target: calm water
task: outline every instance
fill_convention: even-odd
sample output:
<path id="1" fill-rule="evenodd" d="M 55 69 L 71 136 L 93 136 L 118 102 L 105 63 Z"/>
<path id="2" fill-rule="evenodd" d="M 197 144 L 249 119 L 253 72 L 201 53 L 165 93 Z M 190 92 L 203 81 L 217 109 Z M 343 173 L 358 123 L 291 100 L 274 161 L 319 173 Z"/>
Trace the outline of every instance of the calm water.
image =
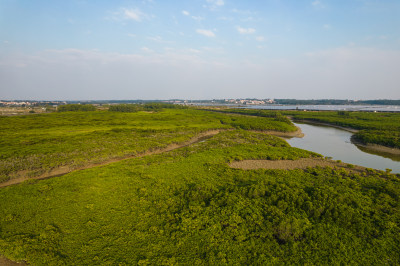
<path id="1" fill-rule="evenodd" d="M 365 152 L 359 149 L 356 145 L 352 144 L 350 140 L 352 133 L 331 127 L 319 126 L 304 124 L 294 124 L 299 127 L 300 127 L 305 135 L 303 138 L 294 138 L 287 140 L 290 145 L 296 147 L 315 152 L 334 159 L 335 160 L 340 160 L 343 162 L 381 170 L 388 168 L 393 170 L 392 173 L 400 173 L 400 156 L 393 156 L 393 158 L 386 158 L 380 155 L 376 155 Z"/>

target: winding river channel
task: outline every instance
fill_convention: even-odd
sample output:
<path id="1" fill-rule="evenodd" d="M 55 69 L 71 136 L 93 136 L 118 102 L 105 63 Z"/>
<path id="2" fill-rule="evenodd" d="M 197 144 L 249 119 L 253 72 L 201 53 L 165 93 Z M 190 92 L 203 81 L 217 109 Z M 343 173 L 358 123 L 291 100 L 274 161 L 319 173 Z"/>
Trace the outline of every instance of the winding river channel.
<path id="1" fill-rule="evenodd" d="M 291 146 L 315 152 L 327 157 L 331 157 L 335 160 L 340 160 L 346 163 L 382 170 L 391 169 L 393 173 L 400 173 L 400 156 L 390 156 L 392 158 L 387 158 L 388 156 L 383 154 L 379 155 L 368 152 L 363 148 L 357 146 L 351 142 L 352 133 L 338 128 L 300 123 L 295 123 L 296 126 L 300 128 L 304 134 L 304 138 L 292 138 L 287 140 Z"/>

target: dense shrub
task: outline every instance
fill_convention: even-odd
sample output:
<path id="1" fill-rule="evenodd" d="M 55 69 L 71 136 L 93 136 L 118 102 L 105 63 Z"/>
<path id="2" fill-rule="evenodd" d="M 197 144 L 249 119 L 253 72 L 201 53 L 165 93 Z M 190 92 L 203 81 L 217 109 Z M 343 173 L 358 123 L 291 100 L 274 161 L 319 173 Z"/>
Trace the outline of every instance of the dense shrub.
<path id="1" fill-rule="evenodd" d="M 94 111 L 96 110 L 95 106 L 88 104 L 80 105 L 82 104 L 68 104 L 66 105 L 60 105 L 57 110 L 60 112 L 73 111 Z"/>

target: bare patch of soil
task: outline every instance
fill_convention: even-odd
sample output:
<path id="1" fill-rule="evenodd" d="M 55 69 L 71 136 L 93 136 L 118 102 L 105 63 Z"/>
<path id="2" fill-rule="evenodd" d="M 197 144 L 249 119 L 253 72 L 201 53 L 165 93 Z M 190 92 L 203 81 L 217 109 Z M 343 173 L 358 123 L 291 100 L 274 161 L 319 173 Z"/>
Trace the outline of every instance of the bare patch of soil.
<path id="1" fill-rule="evenodd" d="M 21 183 L 27 180 L 37 179 L 37 180 L 50 178 L 63 175 L 75 171 L 82 170 L 99 166 L 107 165 L 116 162 L 128 159 L 141 157 L 149 155 L 153 155 L 171 151 L 180 148 L 185 147 L 204 140 L 209 138 L 217 134 L 223 130 L 217 129 L 219 130 L 210 130 L 199 134 L 186 142 L 168 145 L 167 147 L 150 151 L 144 153 L 131 156 L 127 156 L 120 158 L 115 158 L 105 161 L 98 163 L 93 163 L 77 168 L 72 168 L 69 166 L 63 166 L 55 168 L 42 174 L 31 177 L 28 176 L 28 171 L 21 171 L 17 173 L 9 180 L 0 184 L 0 188 Z"/>
<path id="2" fill-rule="evenodd" d="M 301 169 L 305 169 L 308 167 L 314 167 L 318 166 L 323 167 L 336 167 L 345 168 L 353 172 L 360 172 L 365 170 L 365 168 L 360 166 L 351 166 L 345 163 L 329 160 L 322 158 L 302 158 L 297 160 L 250 160 L 236 161 L 229 164 L 230 167 L 240 169 L 246 170 L 263 169 L 281 169 L 286 170 Z"/>

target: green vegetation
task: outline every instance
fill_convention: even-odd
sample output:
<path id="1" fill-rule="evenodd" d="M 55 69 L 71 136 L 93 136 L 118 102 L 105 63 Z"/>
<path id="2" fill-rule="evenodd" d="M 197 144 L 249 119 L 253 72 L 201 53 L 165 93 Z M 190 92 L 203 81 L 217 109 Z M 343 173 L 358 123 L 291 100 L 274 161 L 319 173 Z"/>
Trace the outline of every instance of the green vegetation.
<path id="1" fill-rule="evenodd" d="M 400 263 L 400 214 L 399 209 L 400 183 L 397 177 L 388 173 L 373 173 L 363 176 L 349 173 L 342 169 L 320 168 L 311 168 L 307 170 L 255 170 L 249 171 L 228 168 L 227 163 L 233 160 L 266 158 L 275 159 L 293 159 L 318 155 L 291 147 L 284 141 L 268 135 L 243 131 L 226 131 L 206 141 L 168 153 L 127 160 L 104 167 L 99 167 L 41 181 L 29 182 L 0 190 L 0 253 L 15 260 L 26 260 L 34 265 L 69 265 L 73 264 L 126 265 L 138 264 L 145 265 L 206 264 L 230 265 L 235 264 L 378 264 L 385 263 L 394 265 Z"/>
<path id="2" fill-rule="evenodd" d="M 248 127 L 252 122 L 251 128 L 255 130 L 273 130 L 286 131 L 293 130 L 294 126 L 262 117 L 249 120 L 242 117 L 191 109 L 159 109 L 157 113 L 147 112 L 137 112 L 133 113 L 100 111 L 92 112 L 62 112 L 13 117 L 0 117 L 0 183 L 16 177 L 20 171 L 28 171 L 28 175 L 34 176 L 39 175 L 58 167 L 65 166 L 74 169 L 93 163 L 100 163 L 110 159 L 138 155 L 150 150 L 163 148 L 173 143 L 182 143 L 202 132 L 213 129 L 243 128 Z M 147 109 L 158 108 L 164 104 L 151 104 L 145 105 Z"/>
<path id="3" fill-rule="evenodd" d="M 147 103 L 145 104 L 124 104 L 110 105 L 109 107 L 109 111 L 118 112 L 129 112 L 148 111 L 160 111 L 163 109 L 187 109 L 187 107 L 186 106 L 170 104 L 166 103 Z"/>
<path id="4" fill-rule="evenodd" d="M 170 265 L 189 264 L 206 265 L 359 264 L 400 264 L 400 179 L 397 175 L 372 169 L 356 174 L 341 168 L 309 168 L 305 170 L 245 170 L 229 168 L 230 161 L 251 159 L 288 160 L 321 156 L 314 153 L 289 146 L 286 141 L 264 133 L 247 131 L 242 128 L 265 130 L 291 130 L 293 125 L 273 117 L 244 116 L 189 109 L 164 109 L 158 112 L 70 112 L 0 118 L 1 141 L 0 150 L 2 170 L 6 162 L 13 163 L 17 169 L 45 169 L 59 165 L 70 165 L 76 161 L 81 163 L 138 153 L 175 143 L 180 143 L 202 132 L 212 129 L 228 129 L 204 141 L 165 153 L 128 159 L 105 166 L 96 167 L 45 180 L 29 180 L 20 184 L 0 189 L 0 254 L 17 261 L 24 260 L 33 265 Z M 8 174 L 18 171 L 11 167 Z"/>
<path id="5" fill-rule="evenodd" d="M 240 129 L 248 130 L 252 130 L 265 131 L 272 130 L 286 132 L 290 132 L 298 130 L 289 120 L 282 122 L 281 120 L 273 118 L 273 119 L 266 117 L 239 116 L 235 115 L 233 116 L 227 116 L 221 120 L 221 124 L 228 124 Z"/>
<path id="6" fill-rule="evenodd" d="M 94 106 L 90 104 L 80 105 L 82 104 L 69 104 L 65 105 L 60 105 L 57 110 L 60 112 L 75 111 L 94 111 L 96 110 L 95 106 Z"/>

